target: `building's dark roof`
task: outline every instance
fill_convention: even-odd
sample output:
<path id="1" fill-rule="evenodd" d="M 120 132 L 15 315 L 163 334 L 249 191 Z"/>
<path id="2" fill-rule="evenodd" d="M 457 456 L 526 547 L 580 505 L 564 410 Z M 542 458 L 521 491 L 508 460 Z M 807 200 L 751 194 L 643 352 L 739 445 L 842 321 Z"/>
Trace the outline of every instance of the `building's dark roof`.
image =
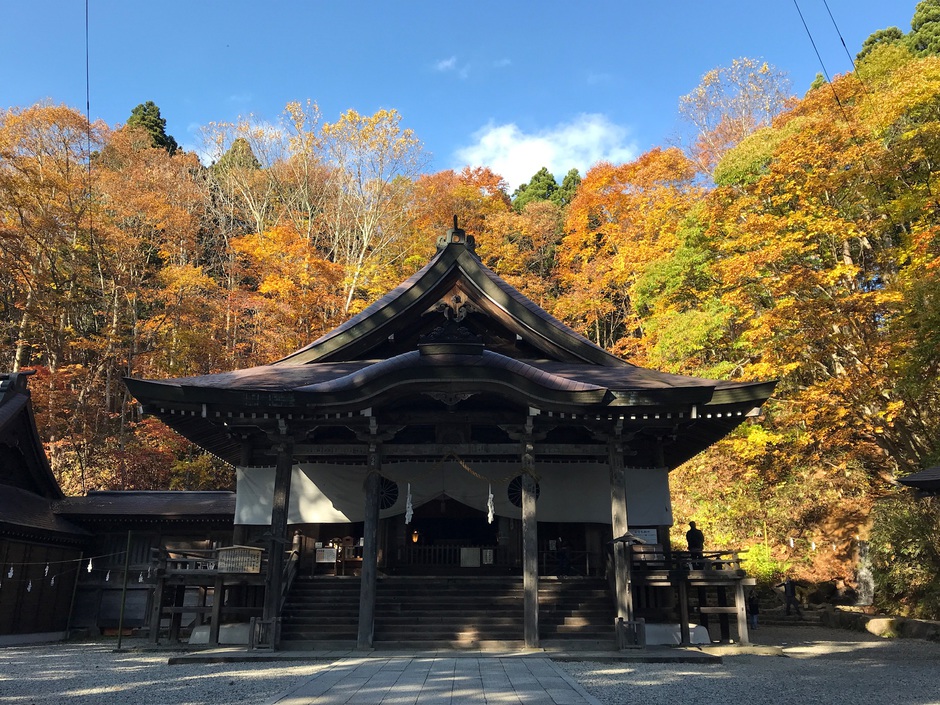
<path id="1" fill-rule="evenodd" d="M 898 481 L 902 484 L 922 491 L 933 492 L 940 492 L 940 465 L 937 465 L 899 479 Z"/>
<path id="2" fill-rule="evenodd" d="M 403 391 L 410 386 L 433 392 L 436 385 L 454 389 L 462 385 L 478 391 L 483 380 L 502 387 L 524 390 L 532 402 L 543 402 L 548 409 L 572 406 L 644 406 L 673 403 L 708 404 L 719 390 L 727 396 L 737 390 L 742 399 L 750 395 L 757 406 L 773 388 L 765 383 L 729 383 L 657 372 L 633 366 L 607 367 L 566 362 L 512 359 L 486 350 L 478 355 L 426 355 L 413 351 L 387 360 L 368 360 L 352 362 L 264 366 L 215 375 L 158 381 L 128 380 L 129 387 L 136 396 L 154 406 L 164 403 L 204 404 L 214 402 L 235 405 L 244 404 L 245 394 L 267 393 L 266 406 L 271 409 L 302 404 L 309 408 L 326 407 L 337 409 L 352 406 L 368 406 L 393 389 Z"/>
<path id="3" fill-rule="evenodd" d="M 49 499 L 60 499 L 63 495 L 48 463 L 36 426 L 27 384 L 28 378 L 32 371 L 26 371 L 0 375 L 0 442 L 18 451 L 19 457 L 16 470 L 16 480 L 17 486 Z M 0 476 L 0 487 L 10 483 Z"/>
<path id="4" fill-rule="evenodd" d="M 244 463 L 256 447 L 269 452 L 275 435 L 290 431 L 307 440 L 324 419 L 354 419 L 373 414 L 394 425 L 401 409 L 435 399 L 431 413 L 459 413 L 461 409 L 496 411 L 535 409 L 558 418 L 589 417 L 642 426 L 646 419 L 674 419 L 675 430 L 656 432 L 671 468 L 725 435 L 769 398 L 775 382 L 728 382 L 670 374 L 635 366 L 609 353 L 552 317 L 484 266 L 472 251 L 472 241 L 460 231 L 451 231 L 446 244 L 424 269 L 356 316 L 308 346 L 272 364 L 226 373 L 167 380 L 127 380 L 128 388 L 145 408 L 190 440 L 232 463 Z"/>
<path id="5" fill-rule="evenodd" d="M 136 517 L 150 519 L 157 518 L 195 520 L 205 519 L 214 520 L 234 517 L 235 507 L 235 493 L 228 491 L 92 491 L 87 496 L 70 497 L 55 503 L 55 513 L 82 521 Z"/>
<path id="6" fill-rule="evenodd" d="M 0 489 L 0 524 L 6 525 L 7 531 L 18 529 L 29 529 L 47 532 L 77 536 L 86 536 L 87 532 L 67 519 L 56 514 L 53 509 L 53 501 L 26 490 L 7 486 Z"/>
<path id="7" fill-rule="evenodd" d="M 620 367 L 631 364 L 606 351 L 549 314 L 482 264 L 472 249 L 472 240 L 459 230 L 448 234 L 449 245 L 441 248 L 425 267 L 360 313 L 312 343 L 274 364 L 324 363 L 361 357 L 391 334 L 395 333 L 402 321 L 425 313 L 455 286 L 459 288 L 466 301 L 502 321 L 513 333 L 549 358 L 584 362 L 596 365 Z"/>

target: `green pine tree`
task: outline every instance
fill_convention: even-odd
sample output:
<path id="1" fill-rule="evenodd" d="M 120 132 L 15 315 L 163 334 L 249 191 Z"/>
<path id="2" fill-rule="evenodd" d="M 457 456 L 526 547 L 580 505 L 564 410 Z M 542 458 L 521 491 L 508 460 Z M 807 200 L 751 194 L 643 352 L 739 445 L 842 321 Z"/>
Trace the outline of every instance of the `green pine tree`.
<path id="1" fill-rule="evenodd" d="M 546 167 L 542 167 L 532 178 L 529 182 L 519 186 L 513 194 L 513 208 L 518 212 L 523 212 L 527 204 L 536 201 L 551 200 L 553 195 L 558 188 L 555 178 Z"/>
<path id="2" fill-rule="evenodd" d="M 890 43 L 892 44 L 904 41 L 904 33 L 897 27 L 892 26 L 888 28 L 878 30 L 870 35 L 864 42 L 861 49 L 856 56 L 856 62 L 863 60 L 877 45 Z"/>
<path id="3" fill-rule="evenodd" d="M 918 56 L 940 55 L 940 0 L 923 0 L 917 4 L 911 23 L 911 31 L 907 36 L 907 42 L 912 52 Z"/>
<path id="4" fill-rule="evenodd" d="M 244 137 L 239 137 L 234 140 L 229 148 L 211 168 L 217 172 L 233 169 L 261 169 L 261 164 L 254 154 L 249 142 Z"/>
<path id="5" fill-rule="evenodd" d="M 178 145 L 175 139 L 166 133 L 166 120 L 161 116 L 159 107 L 152 100 L 136 106 L 132 111 L 126 126 L 142 128 L 150 134 L 152 146 L 165 149 L 172 156 L 177 151 Z"/>
<path id="6" fill-rule="evenodd" d="M 551 194 L 550 200 L 560 207 L 564 207 L 568 205 L 574 197 L 581 182 L 581 178 L 577 169 L 571 168 L 563 179 L 561 186 Z"/>

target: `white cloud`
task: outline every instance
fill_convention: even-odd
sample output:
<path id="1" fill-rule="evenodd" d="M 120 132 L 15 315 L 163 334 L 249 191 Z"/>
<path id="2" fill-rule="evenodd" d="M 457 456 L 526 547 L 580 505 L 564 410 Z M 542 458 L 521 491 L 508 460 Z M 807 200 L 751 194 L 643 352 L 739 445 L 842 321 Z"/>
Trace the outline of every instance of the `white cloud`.
<path id="1" fill-rule="evenodd" d="M 458 67 L 457 56 L 452 56 L 446 59 L 438 60 L 434 65 L 434 70 L 440 73 L 454 73 L 462 80 L 467 79 L 470 73 L 470 65 L 466 64 Z"/>
<path id="2" fill-rule="evenodd" d="M 507 180 L 511 191 L 521 184 L 527 182 L 542 166 L 547 167 L 559 180 L 572 168 L 577 168 L 582 175 L 593 165 L 600 161 L 623 163 L 633 160 L 639 154 L 636 145 L 629 141 L 629 129 L 610 121 L 606 116 L 598 114 L 582 114 L 569 122 L 560 124 L 532 133 L 525 133 L 514 123 L 499 125 L 490 123 L 473 134 L 473 144 L 457 149 L 454 156 L 456 169 L 465 166 L 488 166 Z"/>
<path id="3" fill-rule="evenodd" d="M 451 57 L 437 61 L 435 65 L 435 69 L 440 72 L 444 72 L 454 70 L 456 66 L 457 61 L 456 56 L 451 56 Z"/>

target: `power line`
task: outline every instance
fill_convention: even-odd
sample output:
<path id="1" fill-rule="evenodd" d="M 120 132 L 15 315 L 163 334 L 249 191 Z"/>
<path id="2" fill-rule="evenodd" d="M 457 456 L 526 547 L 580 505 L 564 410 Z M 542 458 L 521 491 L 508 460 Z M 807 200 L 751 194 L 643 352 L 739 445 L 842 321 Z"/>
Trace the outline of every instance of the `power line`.
<path id="1" fill-rule="evenodd" d="M 822 0 L 835 30 L 840 40 L 847 57 L 850 63 L 853 68 L 853 72 L 857 71 L 857 67 L 853 58 L 847 47 L 846 43 L 838 25 L 835 20 L 830 8 L 827 0 Z"/>
<path id="2" fill-rule="evenodd" d="M 842 103 L 832 83 L 830 75 L 827 69 L 803 14 L 800 8 L 797 0 L 792 0 L 796 9 L 822 69 L 825 78 L 832 92 L 836 102 L 847 124 L 851 125 Z"/>

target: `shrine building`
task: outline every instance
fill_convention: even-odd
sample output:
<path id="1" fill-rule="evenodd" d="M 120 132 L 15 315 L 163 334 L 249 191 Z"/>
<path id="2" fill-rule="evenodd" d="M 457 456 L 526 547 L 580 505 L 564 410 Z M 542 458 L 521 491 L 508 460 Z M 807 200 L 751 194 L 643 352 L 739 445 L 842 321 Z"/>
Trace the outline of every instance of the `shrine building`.
<path id="1" fill-rule="evenodd" d="M 125 383 L 144 409 L 199 446 L 237 467 L 234 544 L 266 548 L 262 624 L 277 625 L 267 639 L 276 644 L 285 603 L 299 582 L 353 577 L 358 589 L 354 637 L 359 648 L 372 648 L 386 605 L 377 594 L 395 579 L 448 575 L 450 582 L 485 578 L 519 582 L 521 588 L 515 612 L 525 646 L 540 645 L 540 583 L 561 572 L 610 580 L 614 617 L 626 625 L 635 623 L 635 600 L 643 601 L 630 564 L 631 543 L 667 546 L 672 520 L 668 472 L 719 440 L 758 410 L 774 389 L 773 382 L 728 382 L 662 373 L 635 366 L 597 346 L 538 307 L 482 264 L 474 251 L 474 238 L 456 227 L 439 239 L 437 253 L 423 269 L 359 314 L 306 347 L 272 364 L 225 373 L 168 380 L 127 379 Z"/>

